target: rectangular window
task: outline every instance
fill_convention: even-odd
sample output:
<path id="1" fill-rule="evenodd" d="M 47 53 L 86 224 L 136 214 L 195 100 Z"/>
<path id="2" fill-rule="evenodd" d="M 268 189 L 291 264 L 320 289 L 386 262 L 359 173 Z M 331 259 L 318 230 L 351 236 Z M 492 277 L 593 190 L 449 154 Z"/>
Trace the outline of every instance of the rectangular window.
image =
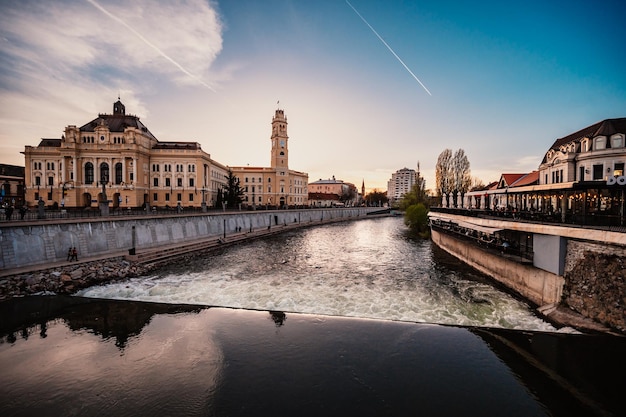
<path id="1" fill-rule="evenodd" d="M 177 185 L 178 187 L 182 187 L 183 186 L 182 182 L 184 180 L 181 178 L 177 178 Z"/>
<path id="2" fill-rule="evenodd" d="M 581 166 L 580 168 L 579 166 L 579 176 L 578 181 L 584 181 L 585 175 L 585 167 Z"/>
<path id="3" fill-rule="evenodd" d="M 564 182 L 564 179 L 563 170 L 560 170 L 560 182 Z"/>
<path id="4" fill-rule="evenodd" d="M 181 193 L 177 193 L 177 201 L 180 201 L 178 202 L 182 201 L 182 195 Z"/>
<path id="5" fill-rule="evenodd" d="M 157 178 L 153 178 L 153 186 L 158 187 L 159 185 L 159 179 Z"/>
<path id="6" fill-rule="evenodd" d="M 50 177 L 52 176 L 48 177 L 48 185 L 50 185 L 50 186 L 54 184 L 54 177 Z"/>
<path id="7" fill-rule="evenodd" d="M 36 192 L 35 195 L 35 199 L 37 202 L 40 198 L 40 196 L 38 192 Z"/>
<path id="8" fill-rule="evenodd" d="M 35 177 L 35 185 L 40 186 L 41 184 L 41 177 Z"/>
<path id="9" fill-rule="evenodd" d="M 165 178 L 165 185 L 166 187 L 170 187 L 171 185 L 171 179 L 169 178 Z"/>
<path id="10" fill-rule="evenodd" d="M 194 178 L 190 178 L 189 181 L 189 185 L 190 187 L 194 187 L 195 183 Z"/>
<path id="11" fill-rule="evenodd" d="M 158 193 L 154 193 L 153 196 L 153 202 L 159 201 L 158 200 Z"/>
<path id="12" fill-rule="evenodd" d="M 603 177 L 603 165 L 599 164 L 601 165 L 594 165 L 593 168 L 593 180 L 601 180 Z"/>
<path id="13" fill-rule="evenodd" d="M 131 172 L 130 175 L 129 179 L 131 180 L 129 181 L 134 181 L 134 173 Z"/>
<path id="14" fill-rule="evenodd" d="M 624 168 L 625 164 L 623 163 L 616 163 L 614 166 L 614 170 L 613 175 L 617 177 L 618 176 L 623 176 L 624 174 Z"/>
<path id="15" fill-rule="evenodd" d="M 189 201 L 192 202 L 194 201 L 194 195 L 195 194 L 191 193 L 189 195 Z"/>
<path id="16" fill-rule="evenodd" d="M 167 193 L 165 195 L 165 201 L 169 202 L 170 200 L 170 195 L 171 194 Z"/>

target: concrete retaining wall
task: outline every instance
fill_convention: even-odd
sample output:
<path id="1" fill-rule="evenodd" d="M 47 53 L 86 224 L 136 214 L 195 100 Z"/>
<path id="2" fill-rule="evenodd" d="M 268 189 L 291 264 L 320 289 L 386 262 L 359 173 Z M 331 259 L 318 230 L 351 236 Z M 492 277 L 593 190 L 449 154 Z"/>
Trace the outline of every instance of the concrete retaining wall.
<path id="1" fill-rule="evenodd" d="M 379 210 L 377 208 L 353 208 L 236 212 L 162 216 L 144 216 L 117 218 L 59 220 L 54 223 L 42 222 L 20 222 L 0 225 L 0 269 L 9 269 L 60 261 L 66 259 L 68 248 L 74 246 L 78 249 L 79 257 L 88 257 L 127 252 L 133 247 L 133 227 L 134 229 L 134 245 L 137 250 L 190 241 L 235 233 L 239 228 L 243 231 L 297 224 L 305 226 L 312 223 L 332 220 L 364 218 L 368 212 Z"/>
<path id="2" fill-rule="evenodd" d="M 562 295 L 564 281 L 563 277 L 529 266 L 518 263 L 485 251 L 476 246 L 460 240 L 432 228 L 432 239 L 438 246 L 480 271 L 486 274 L 539 306 L 559 302 Z"/>

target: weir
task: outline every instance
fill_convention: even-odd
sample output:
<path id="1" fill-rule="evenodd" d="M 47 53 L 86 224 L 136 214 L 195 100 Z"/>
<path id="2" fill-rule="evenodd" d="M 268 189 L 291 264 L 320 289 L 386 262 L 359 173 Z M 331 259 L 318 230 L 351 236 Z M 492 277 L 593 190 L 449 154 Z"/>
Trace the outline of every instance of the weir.
<path id="1" fill-rule="evenodd" d="M 169 245 L 186 243 L 206 239 L 225 238 L 236 233 L 240 234 L 289 226 L 294 227 L 304 227 L 319 223 L 365 218 L 368 214 L 377 212 L 381 208 L 371 207 L 357 207 L 351 208 L 288 210 L 233 211 L 225 212 L 162 215 L 158 216 L 150 215 L 126 217 L 103 217 L 96 219 L 59 219 L 52 221 L 29 221 L 0 224 L 0 269 L 7 270 L 29 266 L 47 264 L 66 260 L 69 247 L 76 247 L 80 257 L 118 256 Z"/>

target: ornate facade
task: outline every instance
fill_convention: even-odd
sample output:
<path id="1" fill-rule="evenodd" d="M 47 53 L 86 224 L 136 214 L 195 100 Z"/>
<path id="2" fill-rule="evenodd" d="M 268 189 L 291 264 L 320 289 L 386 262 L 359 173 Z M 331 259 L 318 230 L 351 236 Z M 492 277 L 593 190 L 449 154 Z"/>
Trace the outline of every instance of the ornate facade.
<path id="1" fill-rule="evenodd" d="M 100 202 L 108 201 L 112 208 L 150 206 L 200 206 L 204 200 L 209 206 L 215 203 L 218 191 L 226 184 L 227 167 L 211 159 L 210 155 L 202 150 L 200 144 L 195 142 L 159 142 L 137 116 L 126 114 L 125 107 L 119 100 L 113 104 L 113 114 L 101 114 L 95 119 L 80 127 L 73 125 L 67 126 L 61 139 L 42 139 L 39 146 L 25 146 L 25 198 L 28 205 L 35 205 L 41 198 L 47 206 L 72 207 L 97 207 Z"/>
<path id="2" fill-rule="evenodd" d="M 271 123 L 272 131 L 270 139 L 271 143 L 271 167 L 231 167 L 232 173 L 240 179 L 240 184 L 244 191 L 244 203 L 249 206 L 302 206 L 307 205 L 307 195 L 308 174 L 289 169 L 289 138 L 287 132 L 287 119 L 282 109 L 277 109 Z"/>

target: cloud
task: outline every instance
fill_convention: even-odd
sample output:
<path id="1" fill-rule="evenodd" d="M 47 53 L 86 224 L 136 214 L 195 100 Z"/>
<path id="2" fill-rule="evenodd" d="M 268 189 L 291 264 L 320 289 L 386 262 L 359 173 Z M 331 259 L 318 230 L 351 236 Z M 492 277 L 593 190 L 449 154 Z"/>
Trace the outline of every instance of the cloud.
<path id="1" fill-rule="evenodd" d="M 145 72 L 161 77 L 166 77 L 178 84 L 211 83 L 211 66 L 222 49 L 222 26 L 218 13 L 204 0 L 178 0 L 154 2 L 145 0 L 129 2 L 117 0 L 106 2 L 106 8 L 91 0 L 76 1 L 17 2 L 3 8 L 0 19 L 1 53 L 15 70 L 5 72 L 0 79 L 4 89 L 11 85 L 26 87 L 36 81 L 45 83 L 55 79 L 68 80 L 93 86 L 94 82 L 104 84 L 126 79 L 141 80 Z"/>

